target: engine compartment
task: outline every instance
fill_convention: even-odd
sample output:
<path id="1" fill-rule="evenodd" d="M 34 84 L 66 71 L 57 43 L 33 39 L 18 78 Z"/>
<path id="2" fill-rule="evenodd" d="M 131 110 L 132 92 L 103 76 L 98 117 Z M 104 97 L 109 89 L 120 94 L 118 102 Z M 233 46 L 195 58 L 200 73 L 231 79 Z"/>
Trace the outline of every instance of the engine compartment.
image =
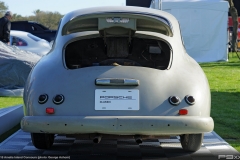
<path id="1" fill-rule="evenodd" d="M 78 40 L 67 45 L 65 52 L 65 64 L 68 69 L 75 69 L 94 66 L 133 66 L 146 67 L 163 70 L 169 69 L 170 64 L 171 60 L 171 50 L 169 46 L 166 42 L 158 40 L 152 39 L 141 38 L 133 37 L 131 39 L 127 37 L 108 37 L 106 38 L 100 37 L 96 38 L 82 40 Z"/>

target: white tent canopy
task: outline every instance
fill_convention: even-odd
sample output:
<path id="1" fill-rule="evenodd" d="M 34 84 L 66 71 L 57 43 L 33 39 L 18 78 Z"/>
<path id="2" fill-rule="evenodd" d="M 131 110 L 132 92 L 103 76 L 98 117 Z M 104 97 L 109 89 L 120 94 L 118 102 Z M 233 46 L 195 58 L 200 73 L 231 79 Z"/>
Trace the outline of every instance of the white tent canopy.
<path id="1" fill-rule="evenodd" d="M 182 34 L 186 49 L 189 55 L 199 62 L 224 61 L 228 60 L 227 52 L 228 48 L 227 42 L 228 43 L 227 25 L 228 17 L 228 2 L 223 0 L 162 0 L 162 10 L 170 13 L 176 17 L 180 23 Z M 152 0 L 151 8 L 159 9 L 160 6 L 158 0 Z"/>

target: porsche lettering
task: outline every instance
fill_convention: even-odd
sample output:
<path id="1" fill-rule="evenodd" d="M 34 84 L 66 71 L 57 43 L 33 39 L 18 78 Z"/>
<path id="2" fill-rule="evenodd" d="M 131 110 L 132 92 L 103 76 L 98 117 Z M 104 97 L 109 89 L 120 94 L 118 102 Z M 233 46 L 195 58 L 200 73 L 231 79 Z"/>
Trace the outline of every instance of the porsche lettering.
<path id="1" fill-rule="evenodd" d="M 100 99 L 130 99 L 128 100 L 132 99 L 132 96 L 100 96 Z"/>

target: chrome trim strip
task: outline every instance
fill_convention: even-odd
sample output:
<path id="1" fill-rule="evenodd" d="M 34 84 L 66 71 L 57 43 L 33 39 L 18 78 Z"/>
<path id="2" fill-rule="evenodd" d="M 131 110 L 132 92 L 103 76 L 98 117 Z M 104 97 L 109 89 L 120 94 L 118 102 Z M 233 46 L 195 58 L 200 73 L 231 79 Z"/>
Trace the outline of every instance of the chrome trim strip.
<path id="1" fill-rule="evenodd" d="M 133 79 L 117 78 L 99 78 L 101 79 L 96 79 L 95 81 L 95 85 L 108 86 L 139 86 L 140 84 L 139 80 Z"/>

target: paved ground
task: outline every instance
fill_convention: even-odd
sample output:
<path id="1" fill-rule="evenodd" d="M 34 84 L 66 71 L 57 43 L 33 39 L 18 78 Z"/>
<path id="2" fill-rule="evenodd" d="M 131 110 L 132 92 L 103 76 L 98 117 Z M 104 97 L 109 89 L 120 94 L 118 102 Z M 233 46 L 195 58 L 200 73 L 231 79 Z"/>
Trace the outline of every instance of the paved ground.
<path id="1" fill-rule="evenodd" d="M 142 144 L 138 145 L 134 139 L 126 140 L 119 140 L 115 139 L 111 140 L 102 140 L 99 144 L 95 144 L 90 140 L 77 140 L 73 138 L 66 138 L 65 136 L 57 135 L 54 142 L 53 147 L 49 150 L 42 150 L 36 149 L 33 145 L 31 141 L 30 134 L 20 130 L 0 144 L 0 159 L 4 159 L 11 158 L 19 159 L 23 158 L 28 159 L 40 158 L 37 156 L 42 156 L 43 159 L 53 159 L 55 155 L 57 159 L 101 159 L 105 160 L 110 159 L 150 159 L 173 160 L 213 160 L 218 159 L 218 155 L 222 155 L 222 158 L 223 159 L 229 158 L 236 159 L 240 159 L 240 153 L 230 146 L 221 138 L 214 132 L 204 134 L 204 140 L 202 146 L 200 150 L 194 153 L 187 153 L 182 150 L 181 145 L 179 141 L 179 137 L 171 137 L 171 139 L 163 139 L 145 140 Z"/>

